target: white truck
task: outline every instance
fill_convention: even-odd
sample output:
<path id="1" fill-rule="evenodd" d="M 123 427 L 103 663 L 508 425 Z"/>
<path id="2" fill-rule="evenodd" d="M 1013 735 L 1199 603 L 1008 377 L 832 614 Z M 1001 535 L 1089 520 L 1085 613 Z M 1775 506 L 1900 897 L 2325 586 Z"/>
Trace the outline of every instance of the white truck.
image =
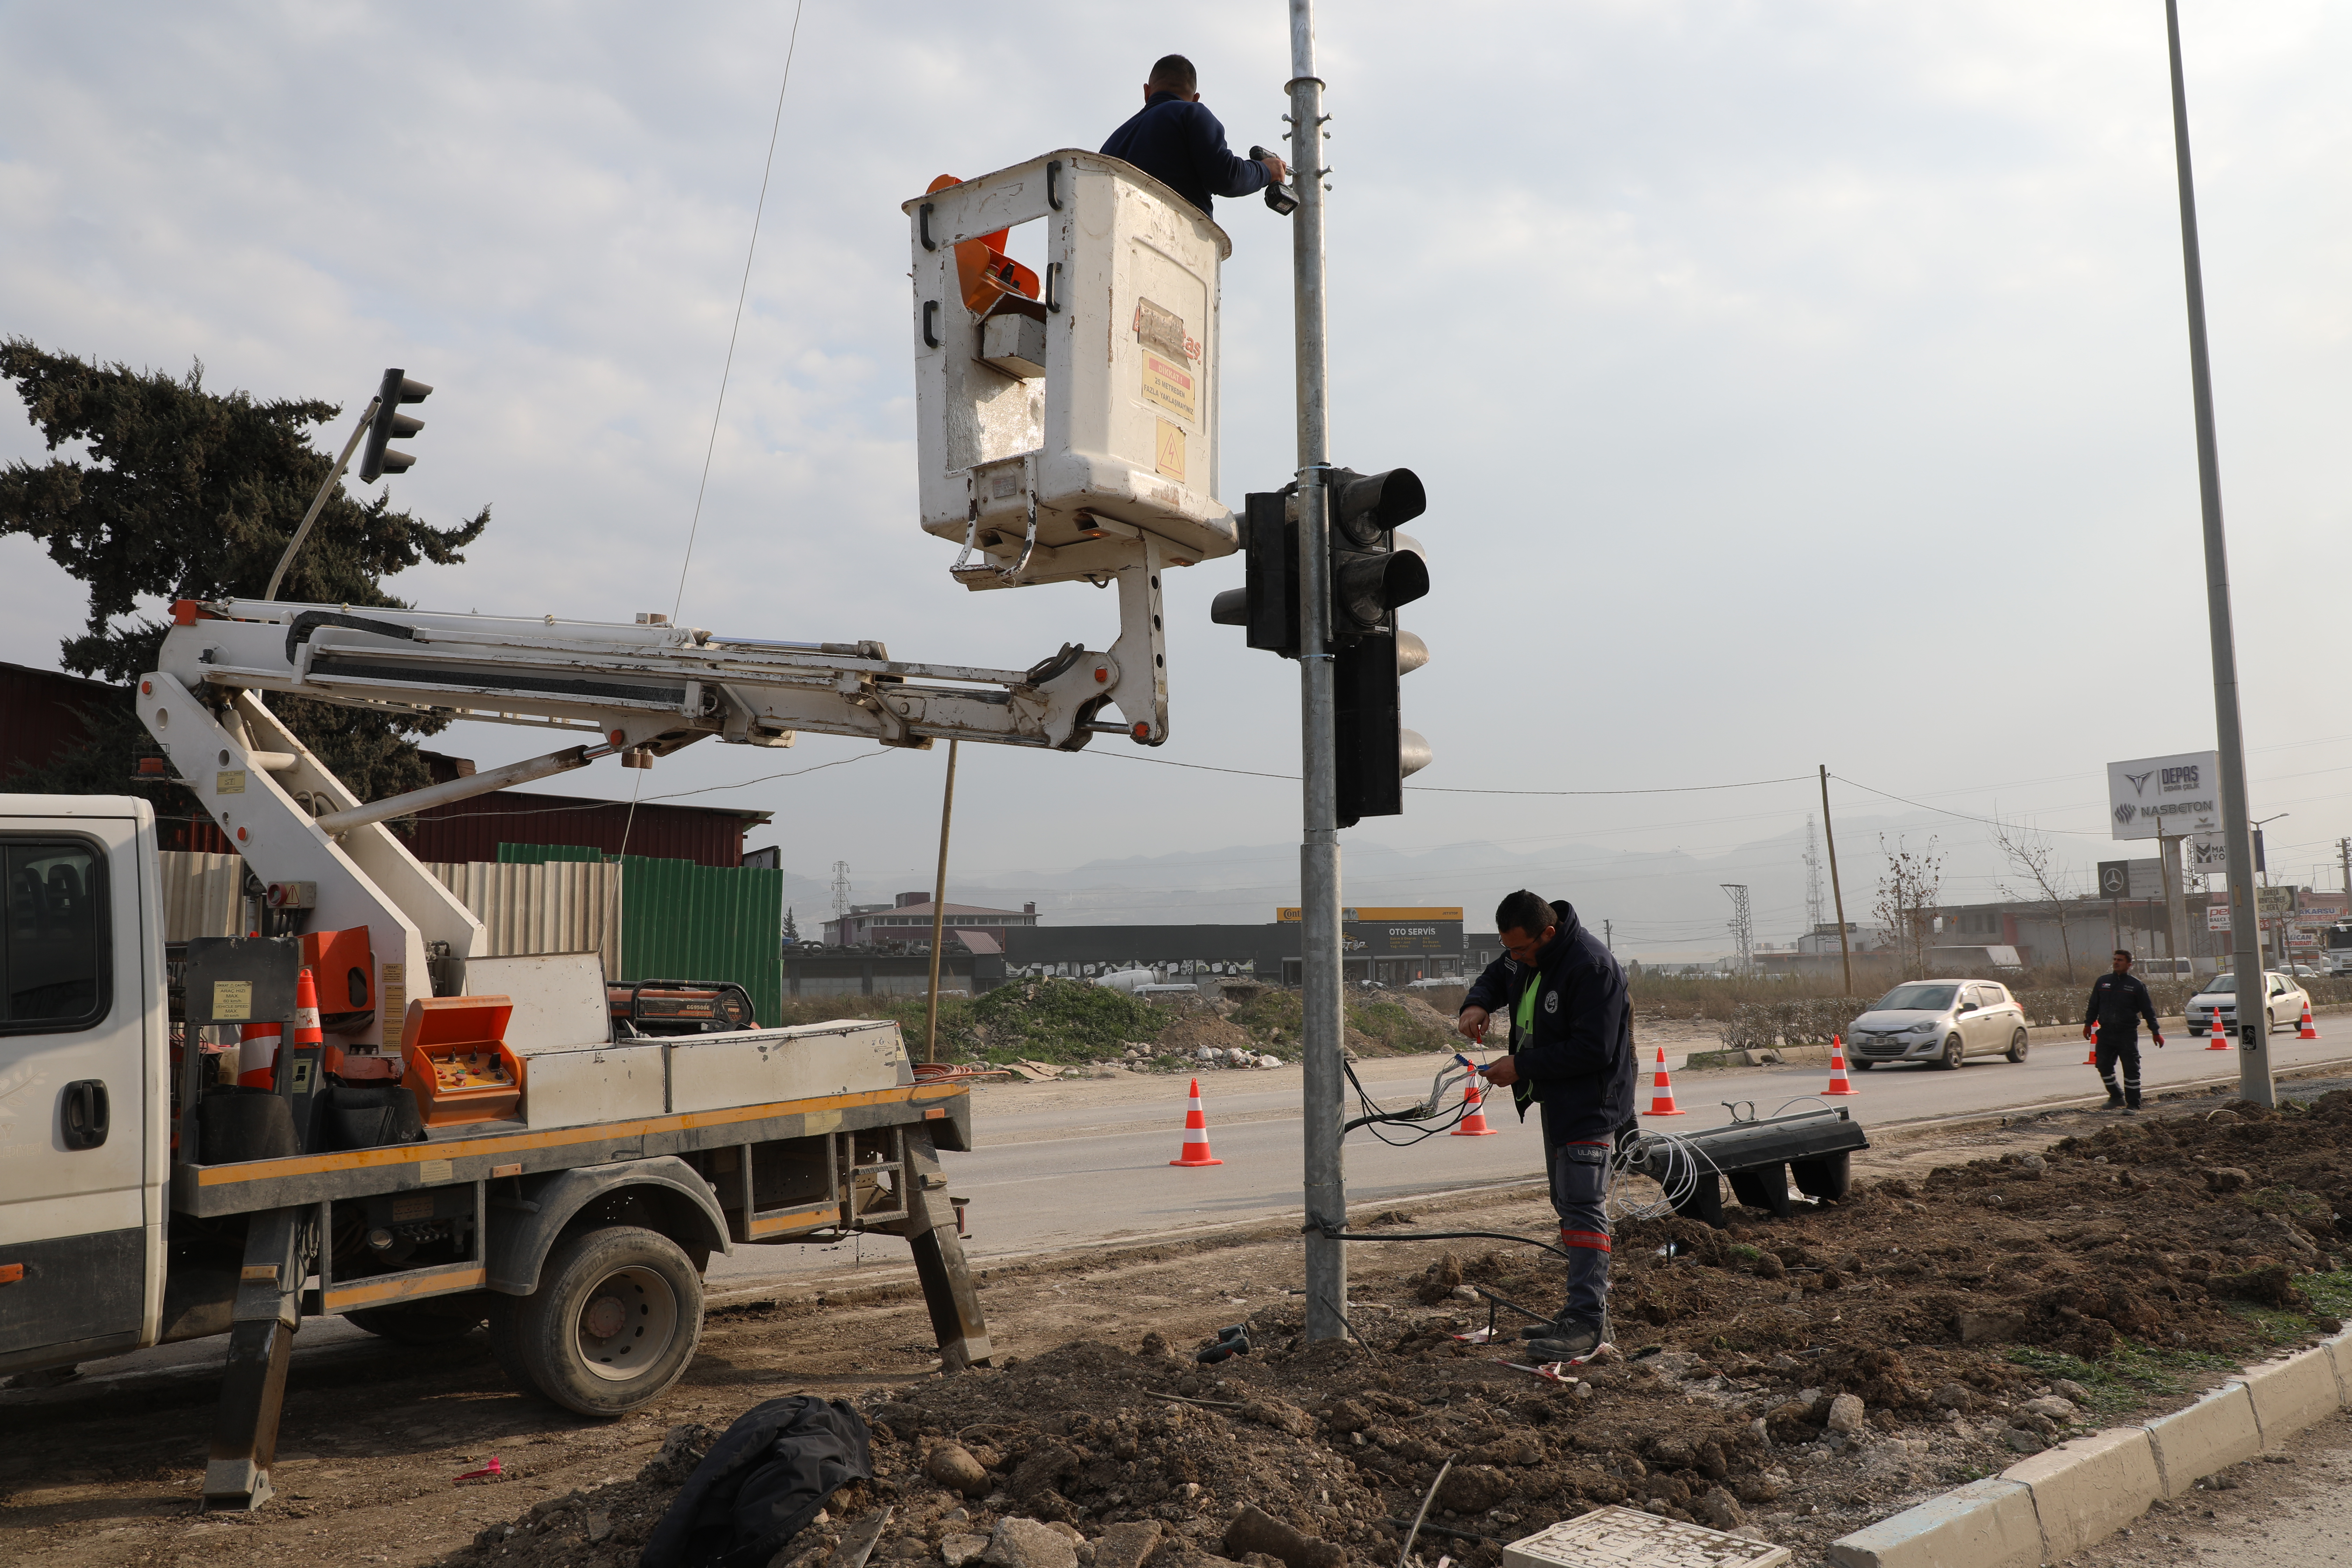
<path id="1" fill-rule="evenodd" d="M 274 602 L 184 599 L 135 697 L 158 774 L 182 784 L 264 888 L 246 931 L 167 952 L 152 809 L 139 797 L 0 796 L 7 921 L 0 936 L 0 1373 L 73 1363 L 200 1335 L 228 1335 L 222 1401 L 204 1489 L 208 1507 L 266 1501 L 291 1338 L 305 1318 L 341 1313 L 377 1334 L 430 1343 L 488 1323 L 499 1361 L 519 1380 L 573 1411 L 605 1415 L 642 1405 L 680 1375 L 698 1336 L 704 1261 L 737 1246 L 882 1231 L 909 1241 L 945 1365 L 985 1363 L 990 1348 L 936 1154 L 970 1144 L 969 1094 L 911 1066 L 894 1026 L 862 1020 L 763 1030 L 724 974 L 609 990 L 590 955 L 488 958 L 482 923 L 412 856 L 388 825 L 409 813 L 618 756 L 641 767 L 699 740 L 783 747 L 803 729 L 917 748 L 943 738 L 1076 751 L 1103 732 L 1157 746 L 1169 733 L 1161 572 L 1234 552 L 1239 531 L 1216 493 L 1219 228 L 1158 182 L 1117 161 L 1067 149 L 907 202 L 922 527 L 962 546 L 950 576 L 971 592 L 1079 581 L 1114 591 L 1119 635 L 1102 651 L 1071 641 L 1024 670 L 894 661 L 880 644 L 725 637 L 647 614 L 626 625 Z M 529 726 L 571 741 L 548 754 L 383 800 L 361 802 L 268 710 L 275 692 L 367 710 Z M 383 443 L 422 427 L 396 411 L 432 391 L 390 370 L 325 487 L 371 433 L 363 476 L 407 466 Z M 1003 230 L 1034 222 L 1045 231 L 1041 289 L 1001 254 Z"/>

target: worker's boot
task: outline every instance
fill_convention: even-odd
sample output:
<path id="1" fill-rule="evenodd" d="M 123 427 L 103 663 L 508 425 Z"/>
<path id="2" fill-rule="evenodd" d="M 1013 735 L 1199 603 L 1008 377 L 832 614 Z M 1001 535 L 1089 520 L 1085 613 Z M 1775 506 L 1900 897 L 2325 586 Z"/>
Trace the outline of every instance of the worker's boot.
<path id="1" fill-rule="evenodd" d="M 1549 1333 L 1529 1342 L 1528 1349 L 1540 1359 L 1555 1361 L 1574 1360 L 1591 1355 L 1603 1341 L 1604 1330 L 1601 1321 L 1566 1321 L 1549 1327 Z"/>
<path id="2" fill-rule="evenodd" d="M 2108 1097 L 2103 1110 L 2113 1110 L 2123 1108 L 2125 1104 L 2125 1097 L 2123 1089 L 2112 1080 L 2108 1080 L 2106 1085 Z"/>
<path id="3" fill-rule="evenodd" d="M 2124 1094 L 2124 1102 L 2126 1114 L 2135 1114 L 2140 1110 L 2142 1103 L 2141 1088 L 2136 1083 L 2126 1085 Z"/>

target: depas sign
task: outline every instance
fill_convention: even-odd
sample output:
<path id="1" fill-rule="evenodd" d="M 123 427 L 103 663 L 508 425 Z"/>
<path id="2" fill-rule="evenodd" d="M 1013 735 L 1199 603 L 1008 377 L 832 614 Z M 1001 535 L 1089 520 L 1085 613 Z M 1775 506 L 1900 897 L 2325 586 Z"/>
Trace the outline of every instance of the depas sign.
<path id="1" fill-rule="evenodd" d="M 2108 765 L 2112 836 L 2117 839 L 2221 833 L 2218 753 L 2210 751 L 2112 763 Z"/>

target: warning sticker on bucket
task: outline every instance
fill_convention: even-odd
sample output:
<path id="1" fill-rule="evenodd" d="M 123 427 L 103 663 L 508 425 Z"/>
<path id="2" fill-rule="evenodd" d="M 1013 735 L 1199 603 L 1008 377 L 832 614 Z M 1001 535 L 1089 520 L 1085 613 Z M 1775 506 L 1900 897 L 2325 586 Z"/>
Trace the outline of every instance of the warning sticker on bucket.
<path id="1" fill-rule="evenodd" d="M 1141 394 L 1144 400 L 1188 421 L 1198 419 L 1194 379 L 1190 370 L 1181 363 L 1174 363 L 1149 350 L 1142 354 Z"/>

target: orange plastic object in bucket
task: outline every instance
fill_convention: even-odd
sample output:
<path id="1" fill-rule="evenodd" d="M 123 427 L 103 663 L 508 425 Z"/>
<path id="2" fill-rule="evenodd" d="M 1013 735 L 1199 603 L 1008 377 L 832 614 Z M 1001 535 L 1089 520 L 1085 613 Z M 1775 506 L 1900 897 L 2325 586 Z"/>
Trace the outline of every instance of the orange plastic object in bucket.
<path id="1" fill-rule="evenodd" d="M 1034 300 L 1040 297 L 1040 281 L 1035 272 L 1003 254 L 1010 229 L 1002 230 L 954 244 L 959 286 L 968 310 L 975 315 L 985 315 L 1002 295 L 1017 294 Z M 928 189 L 933 193 L 963 183 L 951 174 L 937 176 Z"/>
<path id="2" fill-rule="evenodd" d="M 511 1115 L 523 1093 L 523 1065 L 506 1046 L 502 1038 L 512 1012 L 511 999 L 504 995 L 421 998 L 411 1002 L 403 1027 L 401 1047 L 405 1068 L 404 1082 L 415 1092 L 422 1120 L 429 1126 L 446 1126 L 499 1119 Z"/>

